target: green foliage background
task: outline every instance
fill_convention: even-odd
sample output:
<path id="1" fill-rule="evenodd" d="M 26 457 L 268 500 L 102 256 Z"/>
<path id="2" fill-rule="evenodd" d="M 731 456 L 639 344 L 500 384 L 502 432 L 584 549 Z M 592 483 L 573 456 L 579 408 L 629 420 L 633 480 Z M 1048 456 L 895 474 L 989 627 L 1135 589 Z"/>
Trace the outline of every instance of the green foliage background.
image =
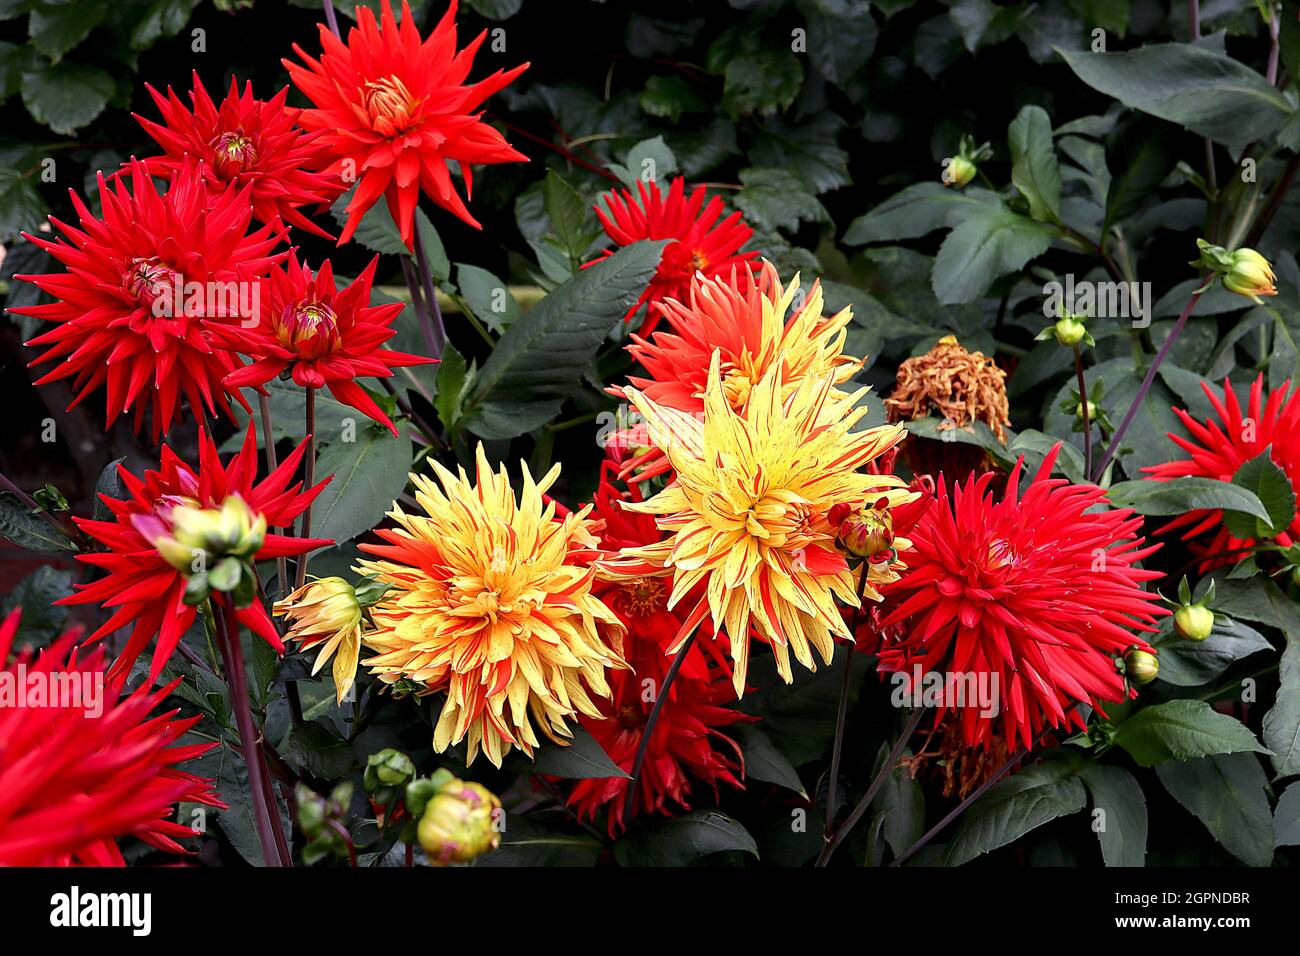
<path id="1" fill-rule="evenodd" d="M 1110 421 L 1118 421 L 1196 284 L 1195 238 L 1259 248 L 1277 267 L 1280 294 L 1264 309 L 1216 288 L 1202 299 L 1136 417 L 1112 474 L 1117 498 L 1151 515 L 1176 514 L 1212 499 L 1244 520 L 1286 526 L 1295 502 L 1284 476 L 1253 474 L 1247 494 L 1190 485 L 1159 495 L 1137 484 L 1141 467 L 1173 458 L 1174 404 L 1208 415 L 1200 385 L 1231 375 L 1239 388 L 1260 372 L 1276 388 L 1298 371 L 1300 210 L 1289 188 L 1300 162 L 1300 25 L 1283 9 L 1275 45 L 1259 7 L 1248 0 L 1207 1 L 1191 44 L 1185 4 L 1138 0 L 873 0 L 628 0 L 467 0 L 462 34 L 497 29 L 505 51 L 483 47 L 474 76 L 529 58 L 533 67 L 488 107 L 531 164 L 482 170 L 473 199 L 481 234 L 437 213 L 420 222 L 448 313 L 452 346 L 438 370 L 410 370 L 401 382 L 413 407 L 462 461 L 480 437 L 495 458 L 565 463 L 560 497 L 576 504 L 595 487 L 598 417 L 614 408 L 603 387 L 628 371 L 621 313 L 652 273 L 660 249 L 641 244 L 596 270 L 575 270 L 605 244 L 591 208 L 601 193 L 646 171 L 710 184 L 757 229 L 753 242 L 782 272 L 822 278 L 831 307 L 855 306 L 848 351 L 869 358 L 861 378 L 887 394 L 899 362 L 950 333 L 1008 366 L 1013 429 L 1006 449 L 979 430 L 963 436 L 1007 461 L 1067 441 L 1063 473 L 1081 478 L 1083 436 L 1072 427 L 1072 357 L 1040 332 L 1045 283 L 1060 278 L 1151 283 L 1151 326 L 1097 320 L 1086 379 Z M 926 863 L 1287 864 L 1300 838 L 1300 617 L 1293 591 L 1248 567 L 1216 574 L 1218 628 L 1201 646 L 1161 636 L 1161 678 L 1134 704 L 1113 708 L 1088 739 L 1062 747 L 995 787 L 917 860 Z M 0 240 L 8 247 L 3 276 L 49 268 L 49 260 L 15 235 L 69 209 L 67 187 L 93 194 L 94 172 L 151 150 L 128 110 L 154 115 L 142 83 L 184 86 L 195 69 L 215 94 L 234 74 L 268 96 L 287 80 L 279 63 L 294 41 L 313 49 L 316 3 L 1 0 Z M 763 718 L 742 734 L 750 776 L 745 792 L 669 821 L 647 821 L 611 847 L 552 807 L 536 809 L 526 764 L 475 774 L 507 798 L 509 839 L 485 864 L 803 864 L 818 852 L 840 659 L 835 667 L 782 686 L 760 660 L 742 708 Z M 278 667 L 254 652 L 255 686 L 271 738 L 291 768 L 319 786 L 358 776 L 370 752 L 398 745 L 429 768 L 429 709 L 407 701 L 336 711 L 329 682 L 307 681 L 306 726 L 290 724 L 282 686 L 307 672 L 300 656 Z M 153 452 L 120 430 L 104 435 L 30 387 L 21 343 L 33 330 L 11 317 L 3 326 L 3 393 L 24 424 L 3 440 L 4 471 L 29 488 L 52 476 L 82 514 L 109 460 L 146 464 Z M 317 515 L 340 546 L 312 561 L 316 574 L 347 569 L 358 537 L 381 520 L 423 438 L 410 423 L 397 440 L 375 430 L 358 443 L 331 443 L 344 411 L 321 398 L 321 472 L 341 474 Z M 889 780 L 840 860 L 879 865 L 898 855 L 950 807 L 928 784 L 898 772 Z M 861 662 L 864 690 L 852 703 L 845 771 L 848 800 L 860 795 L 893 740 L 895 714 Z M 345 275 L 379 251 L 385 294 L 404 295 L 394 225 L 377 209 L 347 250 L 306 238 L 309 259 L 330 254 Z M 64 622 L 47 604 L 71 585 L 71 563 L 52 557 L 6 598 L 28 607 L 27 627 L 46 637 Z M 186 665 L 181 695 L 215 737 L 231 738 L 223 686 Z M 979 179 L 961 191 L 943 188 L 939 171 L 965 134 L 993 147 Z M 63 547 L 40 522 L 3 498 L 3 535 L 46 556 Z M 247 809 L 233 799 L 217 830 L 226 860 L 258 860 Z M 546 751 L 538 764 L 559 777 L 608 773 L 598 747 L 582 739 L 571 751 Z M 245 771 L 233 750 L 219 748 L 198 769 L 237 795 Z M 298 435 L 302 397 L 287 387 L 271 394 L 279 439 Z M 355 823 L 376 865 L 387 851 L 358 801 Z M 51 414 L 67 437 L 57 451 L 39 450 L 32 436 Z M 8 284 L 7 306 L 33 302 L 33 288 Z M 1156 560 L 1171 573 L 1187 564 L 1175 545 Z M 443 9 L 436 1 L 414 8 L 426 28 Z M 410 317 L 398 348 L 422 350 Z"/>

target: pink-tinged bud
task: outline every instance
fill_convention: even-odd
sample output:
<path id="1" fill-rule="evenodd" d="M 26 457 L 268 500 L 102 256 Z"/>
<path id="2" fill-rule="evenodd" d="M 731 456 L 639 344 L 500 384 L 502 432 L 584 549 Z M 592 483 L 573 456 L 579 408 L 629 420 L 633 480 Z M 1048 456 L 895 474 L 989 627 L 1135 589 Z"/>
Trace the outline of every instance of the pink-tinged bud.
<path id="1" fill-rule="evenodd" d="M 845 549 L 855 555 L 871 560 L 891 551 L 894 539 L 891 514 L 885 498 L 881 498 L 874 506 L 862 508 L 842 519 L 838 526 L 838 539 Z"/>
<path id="2" fill-rule="evenodd" d="M 451 782 L 442 786 L 427 802 L 417 830 L 418 839 L 431 864 L 437 866 L 467 862 L 498 847 L 500 840 L 495 817 L 501 806 L 499 799 L 482 785 L 453 778 Z"/>
<path id="3" fill-rule="evenodd" d="M 316 359 L 333 353 L 339 346 L 340 338 L 335 311 L 330 306 L 319 302 L 300 302 L 293 306 L 286 308 L 279 318 L 276 328 L 277 338 L 281 345 L 298 353 L 299 358 Z"/>

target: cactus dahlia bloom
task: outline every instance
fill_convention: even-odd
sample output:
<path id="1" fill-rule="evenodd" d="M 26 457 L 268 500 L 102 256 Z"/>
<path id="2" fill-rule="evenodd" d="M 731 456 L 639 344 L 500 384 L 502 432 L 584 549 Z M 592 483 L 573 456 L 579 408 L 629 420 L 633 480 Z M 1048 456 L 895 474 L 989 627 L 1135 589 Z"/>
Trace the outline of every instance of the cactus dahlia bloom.
<path id="1" fill-rule="evenodd" d="M 142 160 L 149 173 L 171 180 L 192 157 L 201 160 L 205 183 L 215 191 L 249 186 L 254 217 L 265 224 L 278 220 L 324 238 L 333 238 L 298 211 L 303 206 L 328 207 L 346 188 L 340 177 L 316 171 L 330 162 L 319 140 L 321 133 L 306 133 L 296 125 L 301 110 L 285 106 L 287 86 L 269 101 L 255 99 L 250 81 L 240 94 L 237 80 L 232 77 L 229 92 L 219 106 L 214 103 L 195 72 L 192 77 L 191 108 L 187 108 L 169 86 L 166 98 L 147 83 L 146 87 L 162 116 L 162 124 L 135 115 L 142 127 L 163 149 L 165 155 Z"/>
<path id="2" fill-rule="evenodd" d="M 0 866 L 125 865 L 115 840 L 131 835 L 162 851 L 185 853 L 178 840 L 198 835 L 192 829 L 169 819 L 177 802 L 197 803 L 224 809 L 209 781 L 182 771 L 179 765 L 210 750 L 218 744 L 175 745 L 201 718 L 175 719 L 177 710 L 149 716 L 181 681 L 153 690 L 144 685 L 131 694 L 121 694 L 121 685 L 105 678 L 103 647 L 79 659 L 75 648 L 80 632 L 70 630 L 41 652 L 11 655 L 20 617 L 16 610 L 0 623 Z M 35 687 L 46 688 L 50 695 L 35 699 Z"/>
<path id="3" fill-rule="evenodd" d="M 751 630 L 772 647 L 779 675 L 791 683 L 790 651 L 802 665 L 815 670 L 812 648 L 828 663 L 833 656 L 833 636 L 851 637 L 834 598 L 858 607 L 855 576 L 838 547 L 828 514 L 837 504 L 858 505 L 883 499 L 892 507 L 914 499 L 898 477 L 858 471 L 904 438 L 901 425 L 852 431 L 866 410 L 855 405 L 868 389 L 841 397 L 834 394 L 835 372 L 802 380 L 793 391 L 786 388 L 784 364 L 779 358 L 753 387 L 744 409 L 733 409 L 723 386 L 720 351 L 713 353 L 701 418 L 664 406 L 629 386 L 626 394 L 645 419 L 650 440 L 665 453 L 677 477 L 652 499 L 626 505 L 631 510 L 656 515 L 659 528 L 669 534 L 660 542 L 623 549 L 621 558 L 608 564 L 609 572 L 622 578 L 672 574 L 669 611 L 698 588 L 703 591 L 668 650 L 675 653 L 696 624 L 709 616 L 718 636 L 726 633 L 735 670 L 732 681 L 739 696 L 745 688 Z M 898 565 L 864 563 L 864 596 L 880 600 L 876 585 L 896 579 Z M 894 548 L 905 551 L 910 542 L 898 537 Z"/>
<path id="4" fill-rule="evenodd" d="M 1291 383 L 1287 381 L 1264 396 L 1263 374 L 1254 381 L 1244 415 L 1230 382 L 1225 379 L 1222 398 L 1206 384 L 1201 385 L 1219 420 L 1200 423 L 1184 410 L 1174 409 L 1191 438 L 1170 434 L 1169 438 L 1191 457 L 1144 468 L 1151 480 L 1166 481 L 1189 475 L 1229 481 L 1244 463 L 1269 449 L 1271 458 L 1286 474 L 1294 488 L 1300 488 L 1300 389 L 1289 394 Z M 1201 570 L 1236 561 L 1236 553 L 1255 542 L 1236 538 L 1223 525 L 1222 511 L 1196 510 L 1177 517 L 1165 524 L 1162 530 L 1184 529 L 1184 541 L 1212 530 L 1210 541 L 1193 545 L 1194 551 L 1206 559 Z M 1300 515 L 1276 539 L 1284 548 L 1300 541 Z"/>
<path id="5" fill-rule="evenodd" d="M 695 780 L 711 788 L 716 798 L 720 784 L 743 788 L 743 758 L 738 744 L 720 729 L 737 722 L 755 719 L 724 705 L 734 700 L 730 666 L 713 641 L 694 643 L 671 685 L 648 746 L 638 782 L 637 812 L 671 814 L 673 804 L 689 810 Z M 583 716 L 580 721 L 614 762 L 626 772 L 631 771 L 658 688 L 662 687 L 672 659 L 665 653 L 682 626 L 681 612 L 667 611 L 668 589 L 663 577 L 646 577 L 617 581 L 598 581 L 596 591 L 627 629 L 623 650 L 633 670 L 610 672 L 612 695 L 599 718 Z M 596 495 L 595 515 L 606 523 L 600 544 L 609 551 L 657 542 L 663 535 L 652 516 L 625 511 L 623 501 L 640 499 L 635 490 L 623 496 L 603 478 Z M 603 807 L 607 812 L 607 827 L 612 837 L 625 828 L 629 820 L 630 781 L 625 777 L 579 779 L 566 800 L 582 818 L 593 819 Z"/>
<path id="6" fill-rule="evenodd" d="M 792 392 L 804 378 L 833 374 L 836 386 L 845 383 L 861 367 L 862 361 L 842 353 L 852 309 L 847 307 L 829 318 L 823 316 L 823 293 L 819 282 L 814 282 L 801 306 L 790 313 L 801 292 L 798 274 L 784 289 L 774 266 L 765 260 L 757 273 L 732 267 L 729 277 L 708 278 L 698 273 L 689 282 L 689 304 L 670 298 L 653 304 L 671 329 L 655 332 L 650 341 L 635 335 L 628 350 L 646 371 L 646 377 L 629 376 L 630 383 L 649 399 L 661 405 L 696 415 L 702 413 L 709 366 L 714 349 L 720 349 L 723 391 L 733 409 L 742 409 L 754 385 L 779 359 L 783 364 L 784 388 Z M 661 450 L 651 447 L 623 463 L 624 476 L 638 470 L 638 481 L 670 470 Z M 635 446 L 647 446 L 644 427 L 635 426 L 613 437 L 618 441 Z"/>
<path id="7" fill-rule="evenodd" d="M 628 191 L 612 191 L 604 195 L 609 213 L 598 206 L 594 209 L 608 236 L 620 247 L 642 240 L 671 240 L 664 248 L 657 271 L 640 298 L 627 313 L 626 320 L 630 320 L 643 303 L 668 299 L 686 301 L 692 279 L 698 272 L 709 278 L 725 277 L 737 269 L 755 269 L 757 252 L 740 252 L 741 248 L 752 236 L 753 230 L 743 222 L 738 211 L 718 222 L 724 208 L 721 198 L 715 195 L 705 204 L 706 190 L 700 185 L 686 195 L 684 178 L 674 178 L 665 196 L 656 184 L 637 180 L 639 200 Z M 658 324 L 659 314 L 652 308 L 640 330 L 641 335 L 649 336 Z M 613 249 L 605 251 L 588 266 L 614 254 Z"/>
<path id="8" fill-rule="evenodd" d="M 376 532 L 386 543 L 359 547 L 378 559 L 362 561 L 357 570 L 393 587 L 370 610 L 374 627 L 363 640 L 377 655 L 363 661 L 386 684 L 407 680 L 420 685 L 419 693 L 447 692 L 432 743 L 438 752 L 467 739 L 469 762 L 482 750 L 496 766 L 513 746 L 531 756 L 539 742 L 532 721 L 557 744 L 572 735 L 565 721 L 576 715 L 600 716 L 594 697 L 610 697 L 606 668 L 625 667 L 621 654 L 623 626 L 613 612 L 592 592 L 598 547 L 588 509 L 563 515 L 542 496 L 559 475 L 558 464 L 537 483 L 524 465 L 522 492 L 517 502 L 504 466 L 493 473 L 480 444 L 474 481 L 432 462 L 438 483 L 423 475 L 411 475 L 422 514 L 407 514 L 398 506 L 390 514 L 399 527 Z"/>
<path id="9" fill-rule="evenodd" d="M 1141 519 L 1130 510 L 1096 509 L 1106 503 L 1106 493 L 1093 485 L 1077 485 L 1049 477 L 1060 446 L 1056 446 L 1020 496 L 1021 460 L 1011 471 L 1004 496 L 996 502 L 987 490 L 994 477 L 990 472 L 949 489 L 941 478 L 935 503 L 911 532 L 910 571 L 885 591 L 892 610 L 882 623 L 885 629 L 897 627 L 898 638 L 879 650 L 882 671 L 961 676 L 969 689 L 971 675 L 998 701 L 998 715 L 983 714 L 976 700 L 945 697 L 935 708 L 936 727 L 949 714 L 959 721 L 965 745 L 992 750 L 999 740 L 1011 750 L 1031 746 L 1041 728 L 1085 725 L 1074 705 L 1125 700 L 1130 694 L 1117 662 L 1131 646 L 1152 651 L 1133 631 L 1153 631 L 1156 617 L 1169 612 L 1159 606 L 1160 595 L 1143 590 L 1143 583 L 1161 576 L 1136 564 L 1159 546 L 1142 547 Z"/>
<path id="10" fill-rule="evenodd" d="M 327 388 L 341 403 L 351 406 L 397 434 L 394 424 L 356 380 L 359 376 L 391 377 L 393 368 L 432 363 L 431 359 L 379 347 L 396 333 L 389 325 L 403 309 L 401 302 L 370 306 L 370 293 L 378 258 L 374 257 L 364 271 L 344 289 L 338 289 L 328 259 L 315 274 L 292 254 L 284 271 L 275 269 L 264 286 L 263 319 L 255 328 L 228 328 L 215 333 L 224 346 L 254 358 L 253 363 L 228 374 L 222 382 L 227 388 L 260 387 L 287 372 L 300 387 Z"/>
<path id="11" fill-rule="evenodd" d="M 202 166 L 189 164 L 177 170 L 166 194 L 160 196 L 143 163 L 133 162 L 128 176 L 115 177 L 111 187 L 99 175 L 102 219 L 96 218 L 77 195 L 71 195 L 81 228 L 50 219 L 67 241 L 51 241 L 38 236 L 27 237 L 66 267 L 67 272 L 19 276 L 58 301 L 12 310 L 57 324 L 26 344 L 49 347 L 31 365 L 59 361 L 36 385 L 75 376 L 72 408 L 101 386 L 106 389 L 106 427 L 131 410 L 137 432 L 150 408 L 153 441 L 169 430 L 184 397 L 194 415 L 232 414 L 221 379 L 239 366 L 237 356 L 211 342 L 211 326 L 224 323 L 247 324 L 257 319 L 259 282 L 279 257 L 270 254 L 282 237 L 283 226 L 264 226 L 250 234 L 252 186 L 215 193 L 206 186 Z"/>
<path id="12" fill-rule="evenodd" d="M 470 225 L 480 228 L 453 186 L 448 164 L 455 161 L 465 182 L 466 199 L 472 194 L 472 165 L 527 161 L 498 131 L 481 120 L 481 105 L 525 70 L 529 64 L 498 72 L 474 84 L 465 84 L 474 56 L 488 33 L 484 31 L 458 53 L 454 0 L 429 37 L 422 40 L 407 2 L 403 0 L 401 25 L 396 24 L 389 0 L 384 0 L 380 25 L 369 7 L 358 6 L 356 27 L 350 29 L 345 43 L 323 25 L 319 27 L 323 53 L 317 61 L 295 44 L 293 49 L 306 65 L 283 61 L 293 83 L 314 105 L 299 117 L 304 129 L 322 131 L 322 143 L 335 160 L 327 172 L 357 183 L 339 244 L 349 241 L 365 213 L 383 196 L 407 246 L 414 247 L 413 217 L 421 192 Z"/>
<path id="13" fill-rule="evenodd" d="M 99 603 L 113 613 L 89 638 L 92 642 L 130 624 L 133 630 L 109 676 L 115 680 L 127 672 L 156 635 L 149 681 L 153 683 L 196 617 L 197 608 L 185 603 L 187 575 L 180 565 L 176 517 L 202 519 L 207 512 L 215 519 L 229 500 L 240 499 L 236 512 L 249 515 L 259 528 L 291 525 L 328 482 L 305 491 L 294 478 L 307 445 L 305 441 L 261 482 L 255 482 L 259 454 L 251 424 L 240 451 L 223 467 L 212 439 L 202 430 L 199 436 L 199 469 L 191 469 L 167 445 L 162 446 L 160 468 L 137 477 L 119 465 L 118 476 L 128 496 L 122 500 L 100 495 L 111 516 L 110 520 L 73 519 L 80 529 L 108 550 L 77 556 L 79 560 L 108 572 L 93 583 L 76 585 L 78 592 L 55 603 L 62 604 Z M 251 537 L 256 549 L 243 557 L 253 562 L 299 554 L 334 543 L 327 539 L 302 539 L 262 532 Z M 259 600 L 235 611 L 240 622 L 280 652 L 284 646 Z M 189 550 L 197 542 L 179 541 Z"/>

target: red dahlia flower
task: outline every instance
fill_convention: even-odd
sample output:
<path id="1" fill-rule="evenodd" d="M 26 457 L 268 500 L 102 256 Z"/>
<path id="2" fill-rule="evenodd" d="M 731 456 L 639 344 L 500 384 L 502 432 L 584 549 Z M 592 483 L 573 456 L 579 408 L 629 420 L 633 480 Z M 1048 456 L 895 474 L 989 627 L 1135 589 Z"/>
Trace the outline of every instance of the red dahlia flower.
<path id="1" fill-rule="evenodd" d="M 82 531 L 107 548 L 107 552 L 78 555 L 78 559 L 109 572 L 94 583 L 77 585 L 78 592 L 56 603 L 63 604 L 99 603 L 114 610 L 111 617 L 89 637 L 93 641 L 132 623 L 130 638 L 109 674 L 115 680 L 128 671 L 153 638 L 158 637 L 150 668 L 150 683 L 154 682 L 195 618 L 198 608 L 183 603 L 187 578 L 162 556 L 155 544 L 158 531 L 170 527 L 170 514 L 175 507 L 217 508 L 228 498 L 238 496 L 252 513 L 273 527 L 287 526 L 306 509 L 328 481 L 301 492 L 301 482 L 291 482 L 307 446 L 305 441 L 261 482 L 255 483 L 259 455 L 251 423 L 240 451 L 223 467 L 216 446 L 206 432 L 200 431 L 200 468 L 195 472 L 164 444 L 159 469 L 138 478 L 119 465 L 118 475 L 129 496 L 125 501 L 100 495 L 113 520 L 73 519 Z M 306 539 L 268 533 L 252 558 L 258 561 L 297 555 L 334 543 L 327 539 Z M 282 643 L 261 602 L 256 600 L 236 612 L 237 620 L 281 652 Z"/>
<path id="2" fill-rule="evenodd" d="M 264 286 L 261 322 L 251 329 L 229 327 L 216 333 L 225 347 L 253 357 L 253 363 L 228 374 L 223 381 L 226 388 L 258 387 L 288 371 L 297 385 L 316 388 L 327 387 L 334 397 L 397 433 L 395 426 L 355 379 L 360 376 L 390 377 L 393 368 L 431 363 L 433 359 L 379 348 L 396 333 L 389 325 L 402 310 L 402 303 L 368 305 L 378 256 L 374 257 L 359 277 L 341 291 L 337 288 L 328 259 L 315 275 L 292 254 L 285 270 L 274 270 Z"/>
<path id="3" fill-rule="evenodd" d="M 206 752 L 218 744 L 172 746 L 201 718 L 175 719 L 176 710 L 149 717 L 180 681 L 154 691 L 145 686 L 123 696 L 120 685 L 105 678 L 102 647 L 79 661 L 75 647 L 80 633 L 68 631 L 40 654 L 20 653 L 11 661 L 10 654 L 19 623 L 19 611 L 14 611 L 0 625 L 0 866 L 122 866 L 124 861 L 115 839 L 131 835 L 156 848 L 175 853 L 187 852 L 176 840 L 197 835 L 194 830 L 168 819 L 178 801 L 225 808 L 213 791 L 212 782 L 177 769 L 179 765 Z"/>
<path id="4" fill-rule="evenodd" d="M 340 177 L 317 171 L 331 161 L 319 140 L 321 133 L 306 133 L 296 125 L 301 110 L 285 106 L 287 86 L 267 102 L 254 98 L 251 81 L 240 95 L 236 79 L 232 78 L 228 94 L 219 107 L 214 104 L 195 71 L 188 110 L 169 86 L 166 98 L 146 83 L 146 87 L 162 115 L 162 125 L 136 115 L 146 132 L 164 149 L 165 155 L 142 161 L 151 174 L 171 179 L 194 157 L 202 161 L 205 181 L 213 190 L 250 186 L 254 217 L 264 223 L 283 222 L 324 238 L 333 238 L 297 211 L 303 206 L 327 207 L 346 189 Z"/>
<path id="5" fill-rule="evenodd" d="M 1300 390 L 1290 393 L 1290 380 L 1271 390 L 1265 400 L 1262 374 L 1253 382 L 1245 416 L 1229 381 L 1225 379 L 1222 399 L 1207 385 L 1201 384 L 1220 421 L 1197 422 L 1183 409 L 1174 410 L 1192 438 L 1170 434 L 1169 438 L 1192 457 L 1144 468 L 1152 480 L 1167 481 L 1186 476 L 1198 476 L 1230 482 L 1240 466 L 1269 448 L 1271 459 L 1285 472 L 1293 487 L 1300 488 Z M 1232 554 L 1253 545 L 1254 541 L 1235 538 L 1222 524 L 1222 511 L 1197 510 L 1181 515 L 1164 525 L 1164 530 L 1187 528 L 1182 537 L 1187 540 L 1212 529 L 1215 533 L 1207 544 L 1194 546 L 1196 552 L 1207 558 L 1201 570 L 1235 561 Z M 1295 516 L 1288 530 L 1278 535 L 1278 543 L 1288 547 L 1300 539 L 1300 515 Z"/>
<path id="6" fill-rule="evenodd" d="M 642 240 L 671 240 L 664 249 L 657 271 L 640 298 L 625 316 L 629 322 L 642 303 L 673 299 L 683 303 L 689 300 L 691 279 L 700 271 L 707 278 L 727 277 L 735 268 L 756 269 L 758 252 L 739 252 L 754 232 L 736 211 L 719 222 L 723 209 L 722 199 L 715 194 L 705 206 L 706 190 L 698 185 L 686 196 L 684 178 L 674 178 L 664 196 L 656 184 L 637 181 L 639 200 L 628 191 L 611 191 L 605 195 L 609 213 L 596 206 L 596 213 L 609 237 L 620 247 Z M 659 322 L 658 310 L 651 308 L 639 334 L 649 337 Z M 592 264 L 612 255 L 613 249 L 603 252 Z"/>
<path id="7" fill-rule="evenodd" d="M 1042 727 L 1084 726 L 1073 705 L 1125 699 L 1125 683 L 1114 661 L 1133 646 L 1152 652 L 1132 631 L 1152 631 L 1156 616 L 1167 613 L 1141 585 L 1161 574 L 1134 566 L 1159 546 L 1142 548 L 1141 519 L 1130 510 L 1089 511 L 1105 502 L 1105 492 L 1093 485 L 1076 485 L 1049 477 L 1060 446 L 1056 446 L 1020 497 L 1018 490 L 1023 458 L 1010 473 L 1004 497 L 997 502 L 986 492 L 993 476 L 987 473 L 949 491 L 941 478 L 936 501 L 910 533 L 909 571 L 885 592 L 894 609 L 881 624 L 886 629 L 900 624 L 900 641 L 879 651 L 882 671 L 961 676 L 972 691 L 969 674 L 997 697 L 999 715 L 982 717 L 978 703 L 947 698 L 936 707 L 935 724 L 952 712 L 968 745 L 992 749 L 999 739 L 1015 750 L 1018 741 L 1028 748 Z"/>
<path id="8" fill-rule="evenodd" d="M 358 6 L 356 27 L 349 30 L 346 43 L 320 25 L 322 57 L 314 60 L 295 44 L 293 49 L 306 65 L 283 61 L 293 82 L 315 105 L 299 118 L 305 129 L 323 131 L 323 142 L 334 159 L 329 172 L 359 183 L 346 211 L 348 216 L 339 244 L 350 239 L 364 214 L 383 196 L 407 246 L 414 248 L 413 217 L 421 191 L 471 226 L 481 228 L 454 189 L 448 166 L 454 160 L 464 180 L 467 199 L 472 193 L 471 164 L 493 164 L 527 160 L 475 111 L 492 95 L 511 83 L 529 64 L 498 72 L 474 84 L 464 84 L 475 55 L 487 34 L 485 30 L 461 51 L 456 50 L 455 0 L 427 40 L 422 40 L 406 0 L 402 4 L 402 22 L 396 25 L 389 0 L 384 0 L 380 27 L 370 9 Z"/>
<path id="9" fill-rule="evenodd" d="M 123 176 L 115 177 L 111 187 L 98 177 L 104 217 L 97 220 L 75 192 L 72 197 L 81 228 L 50 220 L 67 238 L 65 242 L 26 236 L 67 268 L 67 272 L 18 276 L 59 301 L 11 310 L 55 323 L 57 327 L 30 340 L 29 345 L 50 347 L 30 365 L 59 361 L 36 385 L 75 375 L 73 408 L 100 386 L 106 387 L 106 426 L 133 408 L 135 431 L 139 431 L 147 409 L 152 409 L 151 431 L 154 442 L 171 427 L 183 395 L 196 416 L 232 413 L 220 380 L 239 365 L 236 356 L 210 342 L 211 326 L 227 322 L 241 324 L 256 318 L 260 279 L 280 257 L 270 253 L 283 236 L 283 227 L 266 225 L 250 234 L 250 188 L 213 193 L 205 184 L 202 166 L 190 164 L 178 170 L 166 194 L 160 196 L 143 162 L 131 162 L 129 190 Z"/>
<path id="10" fill-rule="evenodd" d="M 737 743 L 718 729 L 751 718 L 724 705 L 735 700 L 731 668 L 710 639 L 694 643 L 675 678 L 655 726 L 638 782 L 637 812 L 671 813 L 672 803 L 690 810 L 692 780 L 706 783 L 716 795 L 720 783 L 743 788 L 743 759 Z M 670 589 L 666 578 L 646 578 L 638 580 L 598 584 L 595 590 L 627 628 L 623 652 L 634 671 L 609 671 L 612 699 L 602 705 L 606 715 L 601 718 L 581 717 L 581 722 L 615 763 L 630 774 L 657 693 L 673 660 L 666 652 L 682 627 L 684 617 L 665 609 Z M 603 479 L 596 496 L 595 513 L 606 521 L 601 547 L 613 550 L 623 546 L 639 546 L 661 538 L 652 516 L 625 512 L 620 506 L 622 496 Z M 629 821 L 627 777 L 578 780 L 567 800 L 583 818 L 594 818 L 601 808 L 607 809 L 607 824 L 611 836 L 624 829 Z"/>

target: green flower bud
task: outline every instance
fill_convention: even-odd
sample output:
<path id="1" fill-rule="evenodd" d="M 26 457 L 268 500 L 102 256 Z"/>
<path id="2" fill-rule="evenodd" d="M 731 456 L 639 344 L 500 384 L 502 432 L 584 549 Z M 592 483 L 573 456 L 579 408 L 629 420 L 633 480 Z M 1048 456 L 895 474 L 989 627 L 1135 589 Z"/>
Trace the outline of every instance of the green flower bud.
<path id="1" fill-rule="evenodd" d="M 1073 316 L 1064 316 L 1055 323 L 1054 334 L 1057 341 L 1060 345 L 1067 347 L 1075 346 L 1086 338 L 1088 333 L 1085 324 L 1079 319 Z"/>
<path id="2" fill-rule="evenodd" d="M 942 178 L 944 186 L 952 186 L 958 188 L 964 187 L 975 177 L 978 171 L 977 166 L 967 156 L 959 155 L 950 158 L 943 172 Z"/>
<path id="3" fill-rule="evenodd" d="M 392 748 L 387 748 L 369 756 L 363 779 L 363 784 L 367 793 L 374 796 L 382 791 L 391 791 L 399 787 L 405 787 L 416 776 L 416 768 L 410 757 L 404 753 Z M 391 801 L 391 797 L 380 802 L 387 803 Z"/>
<path id="4" fill-rule="evenodd" d="M 1214 614 L 1209 608 L 1199 604 L 1181 605 L 1174 613 L 1174 627 L 1179 636 L 1184 639 L 1199 642 L 1209 637 L 1213 629 L 1215 621 Z"/>
<path id="5" fill-rule="evenodd" d="M 1159 668 L 1158 658 L 1153 654 L 1139 649 L 1133 649 L 1125 656 L 1125 670 L 1128 677 L 1135 685 L 1146 685 L 1156 678 Z"/>

